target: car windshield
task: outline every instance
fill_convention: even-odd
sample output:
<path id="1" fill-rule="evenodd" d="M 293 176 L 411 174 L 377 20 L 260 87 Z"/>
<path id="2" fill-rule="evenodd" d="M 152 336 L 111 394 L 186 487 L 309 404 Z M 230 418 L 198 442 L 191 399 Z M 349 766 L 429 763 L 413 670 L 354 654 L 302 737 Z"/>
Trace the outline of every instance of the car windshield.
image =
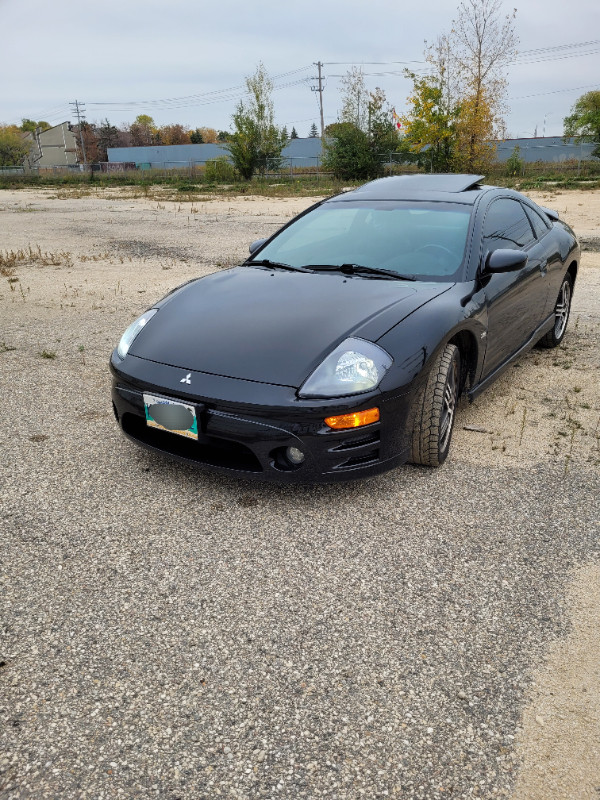
<path id="1" fill-rule="evenodd" d="M 281 232 L 256 255 L 256 261 L 278 262 L 294 267 L 335 267 L 350 264 L 390 271 L 422 280 L 449 281 L 456 280 L 463 261 L 471 211 L 471 206 L 450 203 L 381 201 L 373 202 L 334 201 L 320 206 L 297 220 Z"/>

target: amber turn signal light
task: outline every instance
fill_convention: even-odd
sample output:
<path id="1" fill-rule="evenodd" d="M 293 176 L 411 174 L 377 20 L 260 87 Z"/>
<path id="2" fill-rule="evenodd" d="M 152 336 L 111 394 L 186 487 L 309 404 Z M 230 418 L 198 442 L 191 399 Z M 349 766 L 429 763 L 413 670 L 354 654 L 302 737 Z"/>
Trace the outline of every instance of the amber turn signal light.
<path id="1" fill-rule="evenodd" d="M 378 421 L 380 417 L 379 409 L 375 407 L 367 410 L 336 416 L 327 417 L 324 421 L 331 428 L 337 430 L 355 428 L 371 424 Z"/>

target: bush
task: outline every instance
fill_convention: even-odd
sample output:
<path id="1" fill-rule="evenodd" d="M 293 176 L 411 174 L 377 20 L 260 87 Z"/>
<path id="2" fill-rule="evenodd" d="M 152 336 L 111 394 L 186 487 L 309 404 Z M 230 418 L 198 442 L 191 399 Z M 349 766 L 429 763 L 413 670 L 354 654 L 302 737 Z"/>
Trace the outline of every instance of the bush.
<path id="1" fill-rule="evenodd" d="M 520 152 L 520 148 L 517 144 L 506 162 L 506 170 L 508 176 L 517 176 L 523 174 L 524 165 L 524 161 L 521 157 Z"/>
<path id="2" fill-rule="evenodd" d="M 229 160 L 227 156 L 221 156 L 206 162 L 204 175 L 206 181 L 211 183 L 218 182 L 233 182 L 236 178 L 236 173 L 235 169 Z"/>
<path id="3" fill-rule="evenodd" d="M 344 122 L 335 124 L 334 130 L 330 132 L 331 139 L 325 143 L 325 155 L 322 162 L 325 169 L 332 171 L 336 179 L 347 180 L 366 180 L 379 177 L 384 173 L 379 154 L 373 146 L 367 134 L 351 123 Z"/>

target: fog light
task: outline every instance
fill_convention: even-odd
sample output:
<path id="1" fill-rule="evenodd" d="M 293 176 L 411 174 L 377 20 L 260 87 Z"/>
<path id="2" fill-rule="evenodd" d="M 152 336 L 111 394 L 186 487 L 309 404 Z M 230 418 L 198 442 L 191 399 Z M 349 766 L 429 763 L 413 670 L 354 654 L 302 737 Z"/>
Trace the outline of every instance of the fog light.
<path id="1" fill-rule="evenodd" d="M 301 464 L 305 461 L 305 456 L 303 452 L 299 449 L 295 447 L 287 447 L 285 453 L 287 458 L 290 463 L 296 466 Z"/>

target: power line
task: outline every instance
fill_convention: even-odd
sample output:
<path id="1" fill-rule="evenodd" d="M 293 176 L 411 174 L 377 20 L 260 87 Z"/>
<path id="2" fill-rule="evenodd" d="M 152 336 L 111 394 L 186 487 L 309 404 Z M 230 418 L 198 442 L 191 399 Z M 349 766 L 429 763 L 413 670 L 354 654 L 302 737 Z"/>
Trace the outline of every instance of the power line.
<path id="1" fill-rule="evenodd" d="M 509 100 L 517 100 L 553 94 L 560 93 L 575 91 L 580 91 L 586 89 L 591 89 L 600 87 L 600 83 L 591 85 L 562 89 L 555 90 L 522 96 L 514 97 L 509 98 Z"/>

